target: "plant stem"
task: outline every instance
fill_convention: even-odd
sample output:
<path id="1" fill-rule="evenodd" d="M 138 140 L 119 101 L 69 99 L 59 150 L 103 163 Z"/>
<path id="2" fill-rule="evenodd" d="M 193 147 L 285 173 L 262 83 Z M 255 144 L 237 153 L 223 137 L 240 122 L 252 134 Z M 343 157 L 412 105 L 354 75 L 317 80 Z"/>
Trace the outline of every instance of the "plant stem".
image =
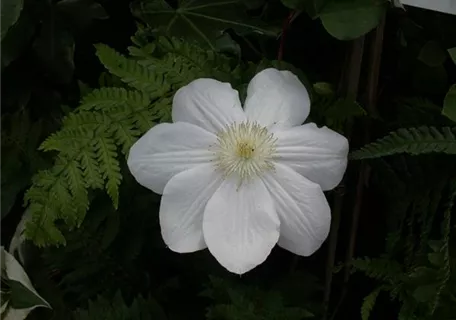
<path id="1" fill-rule="evenodd" d="M 369 167 L 364 162 L 361 165 L 357 183 L 355 201 L 352 213 L 352 221 L 350 229 L 350 234 L 348 248 L 345 259 L 345 265 L 343 283 L 341 295 L 331 318 L 334 318 L 347 293 L 351 267 L 351 262 L 353 258 L 356 244 L 356 239 L 360 214 L 362 206 L 364 191 L 364 186 L 370 175 Z M 366 107 L 370 116 L 377 115 L 377 93 L 378 81 L 380 69 L 382 50 L 385 21 L 384 17 L 372 35 L 368 68 L 368 74 L 366 92 Z M 370 139 L 370 129 L 371 125 L 369 117 L 364 120 L 363 131 L 364 142 L 367 143 Z M 350 94 L 349 89 L 347 91 L 347 98 Z M 353 54 L 351 60 L 353 62 Z M 353 94 L 354 98 L 357 95 Z"/>
<path id="2" fill-rule="evenodd" d="M 339 192 L 335 194 L 332 212 L 332 218 L 330 234 L 330 239 L 326 267 L 325 287 L 324 296 L 324 310 L 322 319 L 326 320 L 328 316 L 333 274 L 335 255 L 337 247 L 338 231 L 340 223 L 340 218 L 343 205 L 343 193 Z M 352 42 L 352 46 L 345 65 L 349 66 L 343 70 L 338 90 L 341 92 L 345 90 L 347 99 L 356 100 L 358 90 L 364 46 L 364 37 L 361 37 Z M 346 135 L 350 137 L 352 129 L 350 125 L 346 128 Z"/>

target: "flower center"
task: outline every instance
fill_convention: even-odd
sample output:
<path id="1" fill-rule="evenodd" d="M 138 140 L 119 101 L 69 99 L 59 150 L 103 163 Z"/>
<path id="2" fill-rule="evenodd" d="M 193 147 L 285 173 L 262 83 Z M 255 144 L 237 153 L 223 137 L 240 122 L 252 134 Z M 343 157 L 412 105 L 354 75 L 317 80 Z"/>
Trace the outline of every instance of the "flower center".
<path id="1" fill-rule="evenodd" d="M 234 123 L 228 126 L 217 134 L 217 143 L 215 146 L 216 165 L 218 169 L 222 170 L 225 177 L 236 175 L 239 179 L 239 186 L 244 180 L 249 180 L 260 175 L 266 171 L 274 169 L 274 165 L 272 160 L 276 150 L 275 146 L 276 140 L 273 135 L 265 128 L 256 123 L 247 121 L 242 123 Z"/>

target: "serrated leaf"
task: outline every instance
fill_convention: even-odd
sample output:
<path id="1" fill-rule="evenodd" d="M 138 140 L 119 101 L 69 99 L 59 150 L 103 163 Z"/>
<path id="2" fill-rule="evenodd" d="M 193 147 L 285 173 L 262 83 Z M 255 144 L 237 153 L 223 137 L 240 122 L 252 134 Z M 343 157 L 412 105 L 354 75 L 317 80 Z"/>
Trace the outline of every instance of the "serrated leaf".
<path id="1" fill-rule="evenodd" d="M 373 291 L 367 296 L 364 299 L 364 301 L 361 308 L 361 316 L 362 320 L 368 320 L 370 316 L 371 312 L 375 305 L 378 296 L 382 289 L 382 287 L 379 287 Z"/>
<path id="2" fill-rule="evenodd" d="M 334 37 L 340 40 L 353 40 L 367 33 L 376 27 L 379 23 L 386 11 L 386 6 L 385 2 L 378 2 L 367 0 L 356 0 L 352 1 L 342 0 L 332 0 L 324 6 L 319 16 L 326 30 Z"/>
<path id="3" fill-rule="evenodd" d="M 443 107 L 442 114 L 444 115 L 453 121 L 456 122 L 456 84 L 455 84 L 450 87 L 450 88 L 445 97 Z"/>
<path id="4" fill-rule="evenodd" d="M 275 30 L 263 24 L 260 20 L 248 17 L 246 13 L 246 9 L 241 0 L 181 0 L 176 8 L 172 7 L 169 3 L 163 0 L 149 0 L 145 1 L 140 1 L 132 5 L 132 11 L 135 16 L 143 20 L 149 25 L 157 31 L 170 36 L 180 37 L 191 40 L 196 40 L 214 49 L 216 48 L 216 39 L 221 36 L 225 30 L 231 28 L 240 33 L 252 32 L 263 35 L 274 36 L 278 35 L 278 30 Z"/>
<path id="5" fill-rule="evenodd" d="M 18 20 L 22 10 L 24 4 L 24 0 L 2 0 L 1 3 L 1 39 L 2 41 L 8 31 Z"/>
<path id="6" fill-rule="evenodd" d="M 438 129 L 434 127 L 423 127 L 414 128 L 402 128 L 395 131 L 382 138 L 377 140 L 350 154 L 350 159 L 367 159 L 378 158 L 394 154 L 407 153 L 414 155 L 438 152 L 449 154 L 456 154 L 456 127 L 445 127 Z"/>

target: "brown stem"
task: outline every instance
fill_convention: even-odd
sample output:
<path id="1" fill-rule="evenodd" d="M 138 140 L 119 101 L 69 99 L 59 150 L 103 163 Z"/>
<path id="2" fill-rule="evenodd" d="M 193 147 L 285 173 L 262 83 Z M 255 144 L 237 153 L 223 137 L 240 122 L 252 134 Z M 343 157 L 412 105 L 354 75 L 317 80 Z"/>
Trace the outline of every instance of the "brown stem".
<path id="1" fill-rule="evenodd" d="M 286 34 L 289 27 L 291 21 L 295 13 L 294 11 L 291 11 L 287 17 L 284 21 L 282 29 L 282 31 L 280 43 L 277 59 L 280 61 L 284 60 L 283 59 L 284 50 Z"/>
<path id="2" fill-rule="evenodd" d="M 324 305 L 323 320 L 327 319 L 328 315 L 331 292 L 335 255 L 337 247 L 338 231 L 340 223 L 340 218 L 343 205 L 343 193 L 338 191 L 335 195 L 332 211 L 332 218 L 326 268 L 324 299 Z M 343 70 L 339 86 L 339 91 L 345 91 L 348 99 L 356 100 L 359 84 L 364 45 L 364 37 L 362 37 L 352 42 L 352 46 L 346 62 L 344 65 L 348 66 Z M 349 125 L 346 130 L 346 135 L 350 136 L 352 129 Z"/>
<path id="3" fill-rule="evenodd" d="M 357 182 L 355 203 L 352 214 L 352 222 L 350 230 L 350 235 L 348 248 L 345 259 L 345 266 L 342 293 L 331 318 L 334 318 L 347 293 L 351 267 L 351 262 L 353 258 L 355 249 L 359 218 L 362 206 L 365 182 L 369 180 L 370 172 L 369 167 L 362 162 Z M 370 48 L 370 52 L 368 68 L 368 75 L 366 91 L 366 107 L 370 115 L 377 115 L 377 91 L 380 68 L 382 51 L 383 39 L 385 22 L 385 18 L 383 18 L 373 34 Z M 363 129 L 364 142 L 368 142 L 370 138 L 370 118 L 365 118 Z"/>
<path id="4" fill-rule="evenodd" d="M 376 106 L 377 102 L 377 91 L 381 60 L 382 49 L 384 28 L 385 21 L 383 18 L 373 34 L 373 38 L 371 42 L 368 75 L 366 93 L 366 107 L 370 115 L 378 114 Z M 358 179 L 355 204 L 353 210 L 349 245 L 345 261 L 345 266 L 344 283 L 348 282 L 351 267 L 350 264 L 354 254 L 359 217 L 361 210 L 365 183 L 369 178 L 370 172 L 367 165 L 363 162 Z M 364 144 L 370 141 L 370 132 L 371 122 L 368 116 L 364 121 Z"/>

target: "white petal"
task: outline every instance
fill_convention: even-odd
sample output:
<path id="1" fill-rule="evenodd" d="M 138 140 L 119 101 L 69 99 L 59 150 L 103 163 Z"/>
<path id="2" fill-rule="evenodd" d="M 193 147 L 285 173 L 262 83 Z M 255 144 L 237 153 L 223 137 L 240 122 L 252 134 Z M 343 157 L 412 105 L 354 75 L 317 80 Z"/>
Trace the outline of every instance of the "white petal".
<path id="1" fill-rule="evenodd" d="M 170 180 L 166 186 L 161 200 L 160 213 L 160 221 L 162 236 L 167 246 L 173 251 L 183 253 L 188 252 L 192 252 L 206 248 L 206 246 L 203 235 L 203 216 L 204 210 L 208 201 L 213 195 L 221 183 L 222 179 L 221 175 L 216 173 L 212 164 L 206 164 L 187 170 L 176 175 Z"/>
<path id="2" fill-rule="evenodd" d="M 302 124 L 307 117 L 310 111 L 310 100 L 306 88 L 294 74 L 288 71 L 280 71 L 276 69 L 269 68 L 262 71 L 255 76 L 248 85 L 247 96 L 244 108 L 248 119 L 259 123 L 267 127 L 275 124 L 284 127 L 290 127 Z"/>
<path id="3" fill-rule="evenodd" d="M 130 150 L 127 163 L 132 174 L 139 183 L 157 193 L 162 194 L 166 184 L 175 174 L 194 167 L 200 164 L 209 163 L 213 158 L 213 154 L 209 150 L 209 146 L 217 141 L 215 135 L 196 126 L 188 123 L 176 123 L 172 124 L 165 123 L 157 125 L 151 129 L 134 144 Z"/>
<path id="4" fill-rule="evenodd" d="M 216 133 L 225 128 L 225 126 L 234 122 L 243 122 L 246 118 L 239 99 L 238 92 L 232 88 L 229 83 L 223 83 L 216 80 L 203 78 L 195 80 L 177 91 L 174 97 L 173 103 L 172 116 L 174 122 L 182 121 L 194 124 L 203 128 L 211 132 Z"/>
<path id="5" fill-rule="evenodd" d="M 345 137 L 326 127 L 319 128 L 313 123 L 291 128 L 281 131 L 274 132 L 274 135 L 277 139 L 277 146 L 276 150 L 277 154 L 275 161 L 287 165 L 305 177 L 314 182 L 319 184 L 323 190 L 330 190 L 337 186 L 341 181 L 347 166 L 348 145 L 348 141 Z"/>
<path id="6" fill-rule="evenodd" d="M 264 262 L 279 238 L 280 223 L 275 211 L 271 196 L 260 179 L 237 186 L 237 180 L 230 178 L 225 180 L 209 201 L 204 213 L 203 224 L 204 237 L 210 251 L 220 264 L 233 273 L 242 274 Z"/>
<path id="7" fill-rule="evenodd" d="M 263 179 L 268 190 L 273 198 L 276 209 L 280 219 L 280 237 L 278 245 L 296 254 L 304 256 L 308 256 L 314 253 L 321 245 L 327 237 L 329 232 L 331 219 L 330 208 L 324 195 L 319 185 L 308 180 L 300 175 L 290 168 L 284 165 L 277 164 L 274 172 L 266 173 Z"/>

